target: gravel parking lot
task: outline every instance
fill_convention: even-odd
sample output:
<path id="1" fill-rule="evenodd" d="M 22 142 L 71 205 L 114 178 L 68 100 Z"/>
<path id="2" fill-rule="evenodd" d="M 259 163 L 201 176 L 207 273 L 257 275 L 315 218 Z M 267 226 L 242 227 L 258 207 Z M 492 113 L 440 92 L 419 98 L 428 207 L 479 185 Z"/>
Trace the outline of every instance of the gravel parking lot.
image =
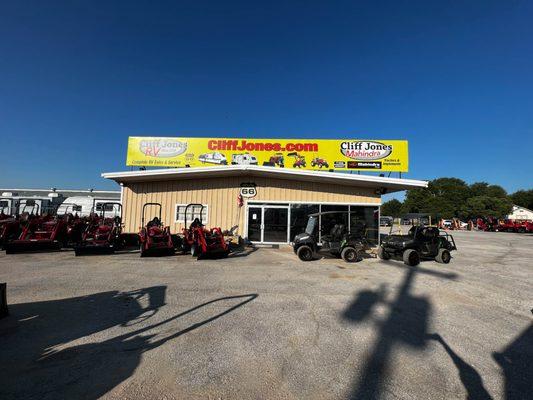
<path id="1" fill-rule="evenodd" d="M 458 250 L 449 266 L 426 261 L 414 269 L 396 261 L 382 262 L 374 258 L 350 265 L 334 258 L 305 263 L 299 261 L 290 250 L 263 249 L 237 254 L 227 259 L 195 261 L 189 256 L 141 259 L 138 253 L 77 257 L 70 251 L 34 254 L 0 255 L 0 282 L 7 282 L 10 316 L 0 320 L 0 399 L 184 399 L 339 399 L 350 398 L 425 399 L 476 398 L 513 399 L 530 398 L 533 379 L 533 327 L 532 323 L 533 289 L 533 236 L 501 233 L 461 232 L 455 234 Z"/>

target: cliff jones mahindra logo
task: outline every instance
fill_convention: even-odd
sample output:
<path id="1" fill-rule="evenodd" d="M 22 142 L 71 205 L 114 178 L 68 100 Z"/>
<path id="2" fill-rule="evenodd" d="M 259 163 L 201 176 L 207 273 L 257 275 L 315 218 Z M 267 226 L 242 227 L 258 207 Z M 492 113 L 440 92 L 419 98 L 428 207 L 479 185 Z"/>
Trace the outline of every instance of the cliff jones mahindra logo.
<path id="1" fill-rule="evenodd" d="M 379 142 L 369 141 L 346 141 L 341 143 L 340 148 L 341 153 L 347 157 L 357 160 L 376 160 L 384 158 L 388 156 L 392 153 L 392 145 L 387 145 Z"/>
<path id="2" fill-rule="evenodd" d="M 142 140 L 139 145 L 139 150 L 147 156 L 162 158 L 171 157 L 177 156 L 183 154 L 187 149 L 187 143 L 174 139 L 160 139 L 156 140 Z"/>

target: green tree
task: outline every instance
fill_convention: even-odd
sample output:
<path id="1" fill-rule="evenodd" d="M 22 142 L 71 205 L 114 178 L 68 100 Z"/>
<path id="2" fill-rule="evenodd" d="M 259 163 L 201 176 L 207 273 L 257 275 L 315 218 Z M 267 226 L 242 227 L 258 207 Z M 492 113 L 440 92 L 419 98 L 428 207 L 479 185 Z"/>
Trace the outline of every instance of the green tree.
<path id="1" fill-rule="evenodd" d="M 533 210 L 533 189 L 529 189 L 531 190 L 520 190 L 512 194 L 511 195 L 510 197 L 514 205 L 520 206 Z"/>
<path id="2" fill-rule="evenodd" d="M 396 199 L 392 199 L 382 204 L 381 209 L 381 215 L 385 216 L 400 217 L 402 213 L 401 211 L 402 207 L 402 202 Z"/>
<path id="3" fill-rule="evenodd" d="M 440 178 L 429 182 L 428 188 L 421 188 L 408 191 L 402 209 L 402 213 L 428 213 L 434 218 L 450 218 L 458 216 L 466 201 L 471 195 L 470 187 L 462 180 L 455 178 Z"/>
<path id="4" fill-rule="evenodd" d="M 507 198 L 508 194 L 501 186 L 497 185 L 491 185 L 486 182 L 477 182 L 470 185 L 470 197 L 484 196 L 500 198 Z"/>
<path id="5" fill-rule="evenodd" d="M 469 198 L 466 202 L 461 211 L 461 216 L 465 218 L 473 218 L 481 216 L 489 216 L 499 218 L 503 218 L 511 212 L 512 208 L 512 203 L 509 198 L 493 197 L 483 195 Z"/>

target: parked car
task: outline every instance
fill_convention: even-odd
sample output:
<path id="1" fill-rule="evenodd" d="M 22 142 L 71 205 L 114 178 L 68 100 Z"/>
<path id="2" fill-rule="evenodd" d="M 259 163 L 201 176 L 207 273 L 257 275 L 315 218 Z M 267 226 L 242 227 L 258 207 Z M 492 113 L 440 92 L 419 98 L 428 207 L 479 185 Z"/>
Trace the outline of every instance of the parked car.
<path id="1" fill-rule="evenodd" d="M 380 226 L 392 226 L 393 222 L 393 217 L 389 216 L 381 216 L 380 219 Z"/>

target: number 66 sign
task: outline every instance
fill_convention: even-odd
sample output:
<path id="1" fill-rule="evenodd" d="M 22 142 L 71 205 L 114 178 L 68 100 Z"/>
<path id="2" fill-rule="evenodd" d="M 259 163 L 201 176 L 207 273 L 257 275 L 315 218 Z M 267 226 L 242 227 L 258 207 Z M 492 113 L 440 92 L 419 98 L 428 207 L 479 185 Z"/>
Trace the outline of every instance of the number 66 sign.
<path id="1" fill-rule="evenodd" d="M 244 198 L 252 198 L 256 196 L 257 195 L 257 191 L 256 184 L 254 183 L 241 183 L 240 191 L 240 195 Z"/>

